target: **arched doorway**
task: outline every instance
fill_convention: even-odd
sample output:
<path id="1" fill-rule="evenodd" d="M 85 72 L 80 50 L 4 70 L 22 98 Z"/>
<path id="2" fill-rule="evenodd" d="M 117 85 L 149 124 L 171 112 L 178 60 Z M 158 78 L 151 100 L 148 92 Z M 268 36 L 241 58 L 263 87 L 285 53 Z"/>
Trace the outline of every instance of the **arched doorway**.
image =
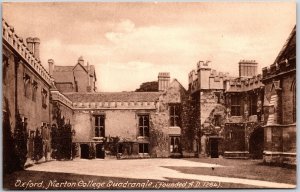
<path id="1" fill-rule="evenodd" d="M 249 152 L 250 154 L 253 159 L 261 159 L 263 158 L 264 140 L 264 129 L 262 127 L 258 127 L 258 128 L 254 130 L 250 136 L 249 143 Z"/>
<path id="2" fill-rule="evenodd" d="M 105 155 L 104 151 L 103 146 L 102 144 L 97 144 L 96 147 L 96 158 L 99 158 L 104 159 Z"/>
<path id="3" fill-rule="evenodd" d="M 87 144 L 81 144 L 80 146 L 81 158 L 84 159 L 89 159 L 89 145 Z"/>

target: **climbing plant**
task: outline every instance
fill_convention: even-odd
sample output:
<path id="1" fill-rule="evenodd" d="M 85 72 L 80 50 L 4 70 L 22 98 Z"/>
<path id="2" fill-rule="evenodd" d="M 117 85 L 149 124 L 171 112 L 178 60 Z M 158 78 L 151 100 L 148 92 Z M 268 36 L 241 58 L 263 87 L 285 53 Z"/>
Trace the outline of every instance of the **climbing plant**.
<path id="1" fill-rule="evenodd" d="M 14 138 L 16 157 L 16 170 L 24 169 L 24 166 L 26 162 L 27 158 L 27 137 L 28 139 L 27 130 L 27 124 L 24 119 L 24 121 L 22 121 L 22 119 L 19 113 L 17 113 L 16 118 L 16 124 L 14 132 Z"/>
<path id="2" fill-rule="evenodd" d="M 55 120 L 56 124 L 52 125 L 51 129 L 51 133 L 52 139 L 51 146 L 53 150 L 52 157 L 58 159 L 58 160 L 67 159 L 71 159 L 72 157 L 72 128 L 70 123 L 66 123 L 64 117 L 62 116 L 62 112 L 59 103 L 55 102 L 53 104 L 53 108 L 52 112 L 53 116 L 53 120 Z"/>

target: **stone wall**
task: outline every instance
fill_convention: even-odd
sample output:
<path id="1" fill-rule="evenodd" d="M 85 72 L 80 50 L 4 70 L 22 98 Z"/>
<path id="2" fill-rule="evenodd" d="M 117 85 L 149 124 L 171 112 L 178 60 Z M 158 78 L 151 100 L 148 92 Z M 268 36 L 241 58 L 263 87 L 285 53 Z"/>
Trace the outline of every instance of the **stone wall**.
<path id="1" fill-rule="evenodd" d="M 29 68 L 25 66 L 27 64 L 20 62 L 18 67 L 17 76 L 17 85 L 18 99 L 17 104 L 18 102 L 18 107 L 21 117 L 27 118 L 28 129 L 33 130 L 39 127 L 44 123 L 50 124 L 50 112 L 49 99 L 50 97 L 49 86 L 41 79 Z M 29 91 L 28 97 L 25 95 L 24 76 L 26 73 L 30 78 L 29 87 L 28 91 Z M 37 82 L 36 98 L 34 101 L 32 97 L 33 91 L 33 81 Z M 42 90 L 44 90 L 47 96 L 46 95 L 45 105 L 43 105 L 42 100 Z"/>
<path id="2" fill-rule="evenodd" d="M 290 124 L 295 122 L 293 118 L 293 107 L 294 103 L 293 99 L 295 92 L 296 84 L 295 86 L 296 77 L 295 73 L 282 79 L 282 99 L 282 124 Z"/>
<path id="3" fill-rule="evenodd" d="M 264 150 L 264 162 L 271 163 L 276 163 L 280 164 L 284 163 L 289 164 L 296 164 L 296 127 L 295 123 L 290 125 L 275 125 L 265 126 L 265 134 L 264 141 L 265 145 Z"/>
<path id="4" fill-rule="evenodd" d="M 87 92 L 88 80 L 88 75 L 86 71 L 78 64 L 77 64 L 74 69 L 73 73 L 74 73 L 75 80 L 77 83 L 78 88 L 78 92 Z M 91 83 L 92 85 L 92 82 Z"/>
<path id="5" fill-rule="evenodd" d="M 15 87 L 16 89 L 15 82 L 15 77 L 16 79 L 15 72 L 15 66 L 16 66 L 15 62 L 15 57 L 11 51 L 5 46 L 3 44 L 2 51 L 2 61 L 3 59 L 2 66 L 3 71 L 2 78 L 2 92 L 3 96 L 2 101 L 2 110 L 8 117 L 12 132 L 14 131 L 15 123 L 15 110 L 16 112 L 15 105 Z"/>

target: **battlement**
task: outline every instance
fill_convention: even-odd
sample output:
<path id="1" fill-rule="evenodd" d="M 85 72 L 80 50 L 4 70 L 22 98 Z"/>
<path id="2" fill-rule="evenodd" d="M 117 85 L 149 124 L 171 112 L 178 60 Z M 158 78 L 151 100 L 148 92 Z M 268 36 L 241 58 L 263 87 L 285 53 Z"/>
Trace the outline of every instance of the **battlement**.
<path id="1" fill-rule="evenodd" d="M 211 63 L 210 65 L 211 61 L 198 61 L 197 66 L 197 71 L 201 69 L 206 69 L 207 70 L 211 69 Z"/>
<path id="2" fill-rule="evenodd" d="M 51 79 L 49 74 L 47 71 L 40 62 L 39 60 L 27 46 L 24 42 L 23 39 L 16 34 L 13 27 L 8 24 L 3 18 L 2 20 L 2 37 L 3 41 L 8 43 L 26 62 L 25 64 L 30 66 L 38 75 L 50 85 L 51 83 Z"/>
<path id="3" fill-rule="evenodd" d="M 288 59 L 283 60 L 279 63 L 274 63 L 267 67 L 262 68 L 262 78 L 265 79 L 270 78 L 277 74 L 286 72 L 291 70 L 296 69 L 296 56 L 295 56 Z"/>
<path id="4" fill-rule="evenodd" d="M 212 68 L 211 70 L 211 66 L 210 61 L 199 61 L 197 64 L 197 70 L 192 70 L 188 75 L 189 84 L 189 88 L 192 93 L 201 89 L 206 89 L 204 90 L 211 89 L 215 89 L 213 90 L 220 89 L 224 89 L 224 81 L 230 79 L 229 74 L 230 73 L 218 72 Z"/>
<path id="5" fill-rule="evenodd" d="M 156 105 L 155 102 L 147 102 L 137 101 L 139 102 L 133 101 L 124 102 L 116 101 L 108 101 L 106 102 L 74 102 L 72 106 L 73 108 L 78 110 L 81 109 L 115 109 L 119 110 L 126 109 L 141 109 L 145 110 L 149 109 L 150 110 L 154 110 L 156 109 Z"/>
<path id="6" fill-rule="evenodd" d="M 51 96 L 53 101 L 59 101 L 68 107 L 72 109 L 73 105 L 72 101 L 70 100 L 65 96 L 57 90 L 53 90 L 52 92 L 51 90 Z"/>
<path id="7" fill-rule="evenodd" d="M 262 87 L 263 87 L 263 85 L 261 81 L 262 79 L 262 75 L 261 74 L 248 78 L 240 77 L 233 79 L 228 80 L 229 84 L 230 87 L 228 87 L 227 92 L 240 92 L 247 91 L 255 89 Z"/>

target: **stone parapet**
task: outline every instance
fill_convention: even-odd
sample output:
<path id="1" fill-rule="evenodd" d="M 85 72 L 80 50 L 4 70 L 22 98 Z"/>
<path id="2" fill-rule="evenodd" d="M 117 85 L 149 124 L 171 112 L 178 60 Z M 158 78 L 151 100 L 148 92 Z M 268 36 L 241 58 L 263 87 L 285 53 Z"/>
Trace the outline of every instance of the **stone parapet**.
<path id="1" fill-rule="evenodd" d="M 31 50 L 27 47 L 22 38 L 18 36 L 15 32 L 13 27 L 8 24 L 3 18 L 2 20 L 2 36 L 3 42 L 5 42 L 11 46 L 23 59 L 25 61 L 26 61 L 25 65 L 27 65 L 31 67 L 38 75 L 50 85 L 51 84 L 51 80 L 50 76 L 47 71 L 40 62 L 38 58 L 35 57 Z"/>
<path id="2" fill-rule="evenodd" d="M 53 101 L 59 101 L 64 104 L 68 107 L 72 109 L 73 108 L 73 104 L 71 100 L 70 100 L 64 95 L 58 91 L 54 90 L 56 91 L 51 91 L 51 96 Z"/>
<path id="3" fill-rule="evenodd" d="M 148 109 L 152 110 L 157 108 L 156 107 L 155 102 L 122 102 L 116 101 L 118 102 L 74 102 L 73 105 L 73 109 Z"/>

